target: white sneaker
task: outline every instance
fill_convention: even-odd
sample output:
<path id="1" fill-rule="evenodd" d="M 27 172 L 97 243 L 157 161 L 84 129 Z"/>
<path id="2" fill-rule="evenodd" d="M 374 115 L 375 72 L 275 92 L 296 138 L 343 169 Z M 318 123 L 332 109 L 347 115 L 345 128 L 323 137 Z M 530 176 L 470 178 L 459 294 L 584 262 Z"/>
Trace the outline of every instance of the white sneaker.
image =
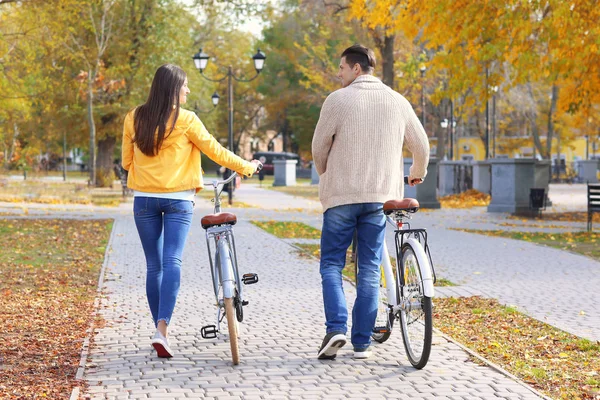
<path id="1" fill-rule="evenodd" d="M 168 339 L 162 335 L 158 330 L 154 336 L 151 343 L 154 348 L 157 352 L 158 357 L 165 358 L 169 358 L 173 357 L 174 353 L 169 346 Z"/>
<path id="2" fill-rule="evenodd" d="M 366 359 L 370 357 L 372 353 L 371 352 L 370 348 L 362 349 L 356 349 L 355 347 L 354 352 L 354 357 L 352 358 L 359 359 Z"/>

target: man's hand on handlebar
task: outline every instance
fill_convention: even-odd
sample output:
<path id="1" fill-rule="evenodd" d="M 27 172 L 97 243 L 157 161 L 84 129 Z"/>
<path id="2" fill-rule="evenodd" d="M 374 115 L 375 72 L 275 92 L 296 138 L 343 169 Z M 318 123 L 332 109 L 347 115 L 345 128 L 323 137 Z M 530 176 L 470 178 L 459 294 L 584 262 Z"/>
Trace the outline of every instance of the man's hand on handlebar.
<path id="1" fill-rule="evenodd" d="M 407 184 L 412 187 L 423 182 L 423 179 L 421 178 L 416 178 L 405 176 L 404 179 L 405 184 Z"/>

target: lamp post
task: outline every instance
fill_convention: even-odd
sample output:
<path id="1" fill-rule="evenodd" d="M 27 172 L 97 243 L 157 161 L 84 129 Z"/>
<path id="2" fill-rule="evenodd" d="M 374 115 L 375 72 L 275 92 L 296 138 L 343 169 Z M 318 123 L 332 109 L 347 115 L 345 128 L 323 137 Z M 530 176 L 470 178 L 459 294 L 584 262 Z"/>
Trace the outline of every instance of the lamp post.
<path id="1" fill-rule="evenodd" d="M 485 160 L 489 159 L 489 92 L 490 88 L 488 83 L 489 75 L 489 71 L 486 65 L 485 76 L 485 132 Z"/>
<path id="2" fill-rule="evenodd" d="M 588 160 L 589 160 L 589 135 L 586 134 L 585 137 L 586 144 L 586 148 L 585 155 L 586 153 L 585 159 Z"/>
<path id="3" fill-rule="evenodd" d="M 200 49 L 199 52 L 195 54 L 192 58 L 202 77 L 213 82 L 221 82 L 227 79 L 228 83 L 228 138 L 229 150 L 235 154 L 233 139 L 233 80 L 240 82 L 249 82 L 257 78 L 262 70 L 263 69 L 266 57 L 265 54 L 258 49 L 256 54 L 252 58 L 254 62 L 254 66 L 256 71 L 256 75 L 250 79 L 244 79 L 237 77 L 233 74 L 232 66 L 230 65 L 227 69 L 227 74 L 217 79 L 213 79 L 205 75 L 203 72 L 207 65 L 210 57 Z M 230 206 L 232 203 L 232 191 L 234 186 L 233 181 L 230 185 L 228 192 L 228 199 Z M 214 95 L 213 96 L 213 105 L 215 100 Z"/>
<path id="4" fill-rule="evenodd" d="M 491 152 L 494 159 L 496 156 L 496 94 L 498 91 L 498 86 L 492 86 L 491 89 L 493 93 L 492 96 L 492 152 Z"/>
<path id="5" fill-rule="evenodd" d="M 453 115 L 450 120 L 446 119 L 446 118 L 440 122 L 440 126 L 444 129 L 446 129 L 450 126 L 450 160 L 454 160 L 454 127 L 456 126 L 456 122 L 453 118 Z"/>
<path id="6" fill-rule="evenodd" d="M 425 129 L 425 112 L 426 114 L 425 107 L 424 85 L 424 80 L 426 69 L 426 67 L 423 63 L 420 67 L 421 79 L 422 79 L 421 86 L 421 96 L 422 116 L 422 124 Z"/>

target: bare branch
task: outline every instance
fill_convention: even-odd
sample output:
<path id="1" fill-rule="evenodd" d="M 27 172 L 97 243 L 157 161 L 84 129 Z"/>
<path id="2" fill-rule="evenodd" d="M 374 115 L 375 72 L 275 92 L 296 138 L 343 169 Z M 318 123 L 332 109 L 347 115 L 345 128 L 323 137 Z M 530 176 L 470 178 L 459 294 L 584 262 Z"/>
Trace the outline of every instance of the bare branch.
<path id="1" fill-rule="evenodd" d="M 92 68 L 85 54 L 84 50 L 77 40 L 70 31 L 69 33 L 71 39 L 76 46 L 79 50 L 79 52 L 74 49 L 70 46 L 68 45 L 66 41 L 62 44 L 70 50 L 72 54 L 77 55 L 84 61 L 86 65 L 88 70 Z"/>
<path id="2" fill-rule="evenodd" d="M 334 9 L 333 15 L 335 15 L 349 8 L 349 6 L 345 6 L 339 3 L 335 2 L 333 2 L 329 3 L 324 0 L 323 1 L 323 3 L 325 7 L 333 7 Z"/>
<path id="3" fill-rule="evenodd" d="M 98 31 L 97 31 L 93 8 L 92 4 L 89 4 L 88 10 L 89 12 L 89 18 L 92 25 L 92 29 L 94 34 L 94 38 L 98 49 L 100 48 L 100 45 L 98 37 Z"/>

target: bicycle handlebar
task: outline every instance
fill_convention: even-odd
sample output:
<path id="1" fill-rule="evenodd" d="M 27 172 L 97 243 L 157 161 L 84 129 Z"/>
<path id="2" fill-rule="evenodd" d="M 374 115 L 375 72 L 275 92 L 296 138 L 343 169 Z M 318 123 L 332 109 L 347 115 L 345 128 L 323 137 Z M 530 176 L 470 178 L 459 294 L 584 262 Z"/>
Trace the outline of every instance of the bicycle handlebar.
<path id="1" fill-rule="evenodd" d="M 211 186 L 216 187 L 219 185 L 224 185 L 229 183 L 237 176 L 237 172 L 232 172 L 232 173 L 228 179 L 221 181 L 214 180 L 208 183 L 206 184 Z"/>
<path id="2" fill-rule="evenodd" d="M 206 184 L 216 187 L 219 185 L 225 185 L 229 183 L 237 176 L 237 172 L 233 171 L 229 178 L 225 180 L 221 181 L 214 180 Z M 256 172 L 258 172 L 263 168 L 263 164 L 259 163 L 257 166 Z"/>

